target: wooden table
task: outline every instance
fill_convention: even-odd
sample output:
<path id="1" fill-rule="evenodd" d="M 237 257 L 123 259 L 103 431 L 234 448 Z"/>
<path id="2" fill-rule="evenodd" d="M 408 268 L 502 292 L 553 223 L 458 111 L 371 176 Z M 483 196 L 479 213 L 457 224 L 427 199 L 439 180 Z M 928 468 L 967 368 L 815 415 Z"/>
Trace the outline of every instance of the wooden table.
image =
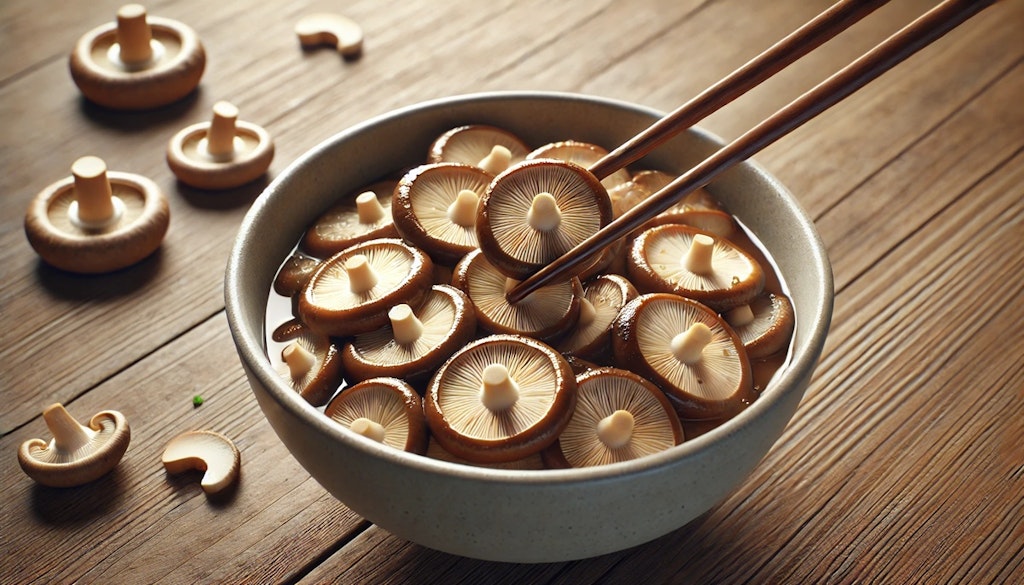
<path id="1" fill-rule="evenodd" d="M 755 158 L 790 187 L 817 223 L 833 263 L 837 293 L 832 330 L 814 381 L 786 433 L 751 477 L 725 501 L 689 525 L 648 544 L 599 558 L 549 565 L 496 564 L 446 555 L 399 539 L 365 521 L 329 496 L 288 454 L 260 413 L 243 376 L 227 329 L 222 298 L 223 268 L 239 222 L 268 180 L 316 143 L 370 116 L 430 98 L 488 90 L 561 90 L 616 98 L 670 110 L 828 6 L 828 0 L 730 0 L 358 2 L 224 2 L 153 0 L 148 13 L 184 21 L 196 29 L 208 52 L 208 66 L 199 91 L 173 106 L 142 113 L 111 112 L 84 102 L 68 74 L 67 55 L 80 34 L 115 17 L 117 1 L 8 0 L 0 6 L 0 332 L 0 492 L 0 581 L 6 583 L 543 582 L 1021 582 L 1024 577 L 1024 126 L 1024 0 L 1003 1 Z M 47 184 L 69 175 L 71 162 L 87 153 L 101 156 L 111 168 L 149 176 L 166 191 L 172 211 L 171 229 L 159 253 L 135 267 L 105 276 L 75 276 L 43 265 L 28 245 L 21 226 L 29 201 Z M 225 192 L 203 192 L 177 183 L 163 160 L 166 142 L 179 128 L 208 118 L 212 103 L 225 98 L 240 107 L 242 118 L 262 125 L 274 136 L 278 153 L 266 181 Z M 134 440 L 117 471 L 83 488 L 54 489 L 37 486 L 17 467 L 16 450 L 28 438 L 49 436 L 39 413 L 59 400 L 80 420 L 109 407 L 126 414 Z M 731 139 L 927 9 L 928 0 L 898 0 L 702 124 Z M 169 438 L 193 428 L 213 428 L 233 438 L 244 458 L 241 486 L 228 502 L 208 502 L 192 475 L 168 477 L 158 459 Z M 291 28 L 301 15 L 339 10 L 365 27 L 365 53 L 347 62 L 329 49 L 303 52 Z"/>

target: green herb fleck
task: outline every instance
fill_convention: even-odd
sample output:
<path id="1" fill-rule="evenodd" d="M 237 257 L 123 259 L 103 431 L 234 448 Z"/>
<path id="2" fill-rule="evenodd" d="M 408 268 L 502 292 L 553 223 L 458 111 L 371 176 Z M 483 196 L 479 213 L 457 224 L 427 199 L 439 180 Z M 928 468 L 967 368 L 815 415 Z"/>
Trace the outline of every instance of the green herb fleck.
<path id="1" fill-rule="evenodd" d="M 196 408 L 202 405 L 204 401 L 203 397 L 199 395 L 195 395 L 192 400 L 193 407 Z"/>

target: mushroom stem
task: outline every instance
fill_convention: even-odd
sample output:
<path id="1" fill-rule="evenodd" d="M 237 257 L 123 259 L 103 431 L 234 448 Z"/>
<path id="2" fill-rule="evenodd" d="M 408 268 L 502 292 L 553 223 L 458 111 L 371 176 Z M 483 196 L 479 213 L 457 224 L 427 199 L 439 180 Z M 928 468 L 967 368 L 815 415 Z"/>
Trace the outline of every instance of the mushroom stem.
<path id="1" fill-rule="evenodd" d="M 356 197 L 356 204 L 358 217 L 361 224 L 375 224 L 386 216 L 386 211 L 373 191 L 367 191 L 360 194 Z"/>
<path id="2" fill-rule="evenodd" d="M 53 437 L 53 445 L 58 452 L 74 452 L 90 442 L 96 432 L 82 425 L 75 420 L 59 402 L 47 407 L 43 412 L 44 420 Z"/>
<path id="3" fill-rule="evenodd" d="M 149 62 L 154 56 L 151 45 L 152 33 L 148 22 L 145 8 L 138 4 L 128 4 L 121 7 L 117 14 L 116 41 L 119 48 L 119 59 L 126 64 L 137 64 Z"/>
<path id="4" fill-rule="evenodd" d="M 483 371 L 482 378 L 481 401 L 485 407 L 493 412 L 499 412 L 509 409 L 518 401 L 519 395 L 518 385 L 510 376 L 506 366 L 499 363 L 494 363 L 486 366 Z"/>
<path id="5" fill-rule="evenodd" d="M 505 170 L 511 165 L 511 152 L 507 147 L 500 145 L 494 145 L 491 150 L 477 165 L 485 171 L 493 175 L 496 175 Z"/>
<path id="6" fill-rule="evenodd" d="M 90 228 L 103 227 L 119 216 L 118 199 L 113 196 L 105 162 L 100 158 L 93 156 L 85 156 L 76 160 L 71 167 L 75 188 L 75 200 L 68 211 L 72 221 L 81 227 Z"/>
<path id="7" fill-rule="evenodd" d="M 530 226 L 537 231 L 546 232 L 552 231 L 559 226 L 561 219 L 561 211 L 554 196 L 548 192 L 540 192 L 533 199 L 527 214 L 527 221 Z"/>
<path id="8" fill-rule="evenodd" d="M 670 342 L 672 354 L 681 362 L 688 365 L 693 365 L 701 361 L 704 348 L 712 341 L 712 330 L 702 322 L 696 322 L 685 331 L 675 336 Z"/>
<path id="9" fill-rule="evenodd" d="M 366 256 L 358 254 L 347 259 L 343 265 L 349 277 L 351 291 L 356 294 L 362 294 L 372 289 L 378 283 L 378 277 L 370 264 Z"/>
<path id="10" fill-rule="evenodd" d="M 289 368 L 289 372 L 292 378 L 297 380 L 306 376 L 312 369 L 316 363 L 316 356 L 296 341 L 291 343 L 282 350 L 282 358 Z"/>
<path id="11" fill-rule="evenodd" d="M 708 235 L 702 234 L 698 234 L 693 237 L 691 245 L 683 261 L 684 267 L 689 271 L 695 274 L 702 275 L 706 275 L 712 273 L 712 254 L 714 247 L 714 239 Z"/>
<path id="12" fill-rule="evenodd" d="M 593 304 L 585 297 L 580 300 L 580 311 L 578 319 L 578 327 L 585 327 L 591 324 L 597 316 L 597 311 Z"/>
<path id="13" fill-rule="evenodd" d="M 632 437 L 635 424 L 634 416 L 628 411 L 619 409 L 615 411 L 610 415 L 599 421 L 596 430 L 599 440 L 610 449 L 618 449 L 628 445 Z"/>
<path id="14" fill-rule="evenodd" d="M 447 216 L 450 221 L 455 224 L 466 228 L 475 226 L 479 197 L 474 191 L 467 189 L 462 189 L 458 194 L 456 198 L 449 206 L 447 210 Z"/>
<path id="15" fill-rule="evenodd" d="M 414 313 L 411 307 L 407 304 L 401 304 L 393 307 L 388 311 L 388 316 L 391 322 L 393 334 L 396 342 L 401 345 L 408 345 L 414 343 L 421 337 L 424 328 L 422 323 Z"/>
<path id="16" fill-rule="evenodd" d="M 213 117 L 206 138 L 205 144 L 207 153 L 212 157 L 218 160 L 229 160 L 235 153 L 236 124 L 239 113 L 237 106 L 225 101 L 220 101 L 213 105 Z"/>
<path id="17" fill-rule="evenodd" d="M 724 316 L 726 321 L 731 325 L 735 327 L 742 327 L 751 323 L 755 317 L 753 312 L 749 304 L 743 304 L 726 312 Z"/>
<path id="18" fill-rule="evenodd" d="M 377 422 L 363 417 L 359 417 L 352 421 L 349 426 L 350 430 L 356 433 L 373 440 L 382 443 L 385 438 L 385 428 Z"/>

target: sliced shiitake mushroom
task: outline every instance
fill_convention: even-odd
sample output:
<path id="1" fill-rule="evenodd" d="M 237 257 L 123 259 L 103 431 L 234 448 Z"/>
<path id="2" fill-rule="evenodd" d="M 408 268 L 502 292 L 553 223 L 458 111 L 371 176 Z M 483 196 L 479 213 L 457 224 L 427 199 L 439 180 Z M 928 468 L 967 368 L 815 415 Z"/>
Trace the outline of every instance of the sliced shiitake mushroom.
<path id="1" fill-rule="evenodd" d="M 665 450 L 684 441 L 684 433 L 678 416 L 663 392 L 647 380 L 629 371 L 613 368 L 600 368 L 577 376 L 577 404 L 571 420 L 556 442 L 541 453 L 546 466 L 555 468 L 596 466 L 634 459 Z"/>
<path id="2" fill-rule="evenodd" d="M 469 298 L 460 290 L 448 285 L 434 285 L 416 310 L 405 304 L 396 305 L 388 313 L 390 324 L 378 330 L 358 335 L 341 350 L 347 378 L 350 382 L 357 382 L 368 378 L 385 376 L 401 378 L 414 385 L 425 382 L 436 369 L 457 350 L 474 337 L 476 330 L 476 317 Z"/>
<path id="3" fill-rule="evenodd" d="M 405 174 L 398 184 L 392 203 L 392 212 L 398 233 L 408 242 L 426 251 L 437 264 L 453 265 L 467 253 L 478 246 L 476 230 L 477 208 L 480 197 L 484 194 L 494 176 L 476 167 L 458 163 L 439 163 L 419 166 Z"/>
<path id="4" fill-rule="evenodd" d="M 758 296 L 749 303 L 734 308 L 723 315 L 742 340 L 748 356 L 752 359 L 760 359 L 782 350 L 788 345 L 794 328 L 795 320 L 793 309 L 788 297 L 780 293 L 767 293 Z"/>
<path id="5" fill-rule="evenodd" d="M 526 156 L 526 160 L 543 159 L 554 159 L 571 162 L 583 167 L 588 168 L 608 154 L 607 149 L 595 144 L 574 140 L 567 140 L 547 144 L 533 150 Z M 616 190 L 631 181 L 631 174 L 625 169 L 620 169 L 600 181 L 608 191 Z"/>
<path id="6" fill-rule="evenodd" d="M 325 415 L 344 427 L 363 436 L 398 449 L 423 455 L 427 451 L 428 431 L 424 417 L 421 398 L 411 386 L 402 380 L 386 377 L 366 379 L 342 391 L 326 406 Z"/>
<path id="7" fill-rule="evenodd" d="M 454 128 L 444 133 L 431 144 L 428 154 L 428 163 L 453 162 L 476 166 L 486 171 L 492 175 L 496 175 L 510 166 L 523 160 L 530 149 L 516 135 L 504 129 L 489 125 L 473 124 Z"/>
<path id="8" fill-rule="evenodd" d="M 718 419 L 734 415 L 755 399 L 749 361 L 739 337 L 713 310 L 694 300 L 667 293 L 640 295 L 624 307 L 614 325 L 613 348 L 616 364 L 646 378 L 661 388 L 672 402 L 682 419 Z"/>
<path id="9" fill-rule="evenodd" d="M 495 177 L 480 201 L 476 226 L 479 245 L 493 265 L 508 277 L 523 279 L 562 255 L 609 223 L 612 217 L 610 200 L 605 189 L 597 179 L 584 168 L 574 163 L 547 159 L 524 161 Z"/>
<path id="10" fill-rule="evenodd" d="M 444 449 L 458 457 L 480 463 L 516 461 L 537 453 L 552 443 L 568 422 L 576 402 L 576 383 L 571 368 L 553 348 L 536 340 L 514 335 L 495 335 L 476 340 L 455 353 L 433 376 L 424 398 L 424 409 L 432 435 Z"/>
<path id="11" fill-rule="evenodd" d="M 296 295 L 305 285 L 321 261 L 297 251 L 284 262 L 279 270 L 274 282 L 274 291 L 280 295 L 290 297 Z"/>
<path id="12" fill-rule="evenodd" d="M 505 276 L 490 263 L 481 250 L 477 249 L 469 253 L 455 266 L 453 284 L 465 292 L 472 301 L 480 327 L 489 333 L 507 333 L 524 335 L 546 341 L 551 341 L 565 334 L 578 318 L 583 290 L 578 278 L 544 287 L 534 292 L 518 303 L 510 303 L 505 296 L 518 282 Z"/>
<path id="13" fill-rule="evenodd" d="M 397 181 L 388 180 L 375 183 L 360 190 L 351 197 L 346 197 L 322 214 L 304 234 L 300 243 L 300 249 L 317 258 L 326 258 L 360 242 L 381 238 L 395 238 L 398 234 L 393 222 L 391 210 L 391 199 Z"/>
<path id="14" fill-rule="evenodd" d="M 290 342 L 281 350 L 281 362 L 276 368 L 279 374 L 291 387 L 313 406 L 321 406 L 326 403 L 343 381 L 343 361 L 338 348 L 327 335 L 319 334 L 313 331 L 295 321 L 290 331 Z"/>
<path id="15" fill-rule="evenodd" d="M 357 244 L 325 260 L 314 273 L 298 296 L 298 317 L 313 330 L 326 335 L 343 336 L 368 332 L 387 325 L 389 308 L 402 303 L 416 307 L 430 288 L 433 277 L 433 267 L 430 258 L 423 252 L 397 239 L 378 239 Z"/>
<path id="16" fill-rule="evenodd" d="M 762 291 L 765 280 L 764 271 L 755 259 L 729 241 L 689 226 L 678 224 L 667 224 L 647 229 L 632 241 L 627 266 L 629 278 L 640 292 L 671 292 L 697 300 L 720 312 L 747 303 Z"/>
<path id="17" fill-rule="evenodd" d="M 588 281 L 584 288 L 584 293 L 580 303 L 580 314 L 575 327 L 570 334 L 556 346 L 564 354 L 570 354 L 592 361 L 605 361 L 610 357 L 611 327 L 621 308 L 638 295 L 637 289 L 625 278 L 618 275 L 602 275 Z"/>

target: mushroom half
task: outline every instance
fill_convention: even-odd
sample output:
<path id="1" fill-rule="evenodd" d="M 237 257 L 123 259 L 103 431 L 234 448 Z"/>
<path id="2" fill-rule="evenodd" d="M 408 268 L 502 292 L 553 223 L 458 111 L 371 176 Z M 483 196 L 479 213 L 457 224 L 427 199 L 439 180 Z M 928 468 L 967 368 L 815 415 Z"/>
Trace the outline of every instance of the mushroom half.
<path id="1" fill-rule="evenodd" d="M 38 439 L 31 439 L 21 444 L 18 453 L 18 461 L 23 471 L 36 482 L 51 487 L 73 487 L 93 481 L 114 469 L 122 458 L 130 441 L 130 429 L 126 419 L 120 412 L 109 410 L 99 412 L 90 419 L 88 426 L 80 425 L 59 402 L 43 410 L 43 418 L 53 437 L 49 442 Z"/>
<path id="2" fill-rule="evenodd" d="M 402 380 L 386 377 L 366 379 L 346 389 L 331 400 L 324 412 L 327 417 L 344 427 L 362 436 L 400 450 L 421 454 L 427 453 L 428 432 L 423 412 L 421 398 L 411 386 Z"/>
<path id="3" fill-rule="evenodd" d="M 568 422 L 576 403 L 576 381 L 569 364 L 552 348 L 536 340 L 514 335 L 495 335 L 476 340 L 454 354 L 433 376 L 424 398 L 424 409 L 432 435 L 445 450 L 461 458 L 479 463 L 516 461 L 537 453 L 552 443 Z"/>
<path id="4" fill-rule="evenodd" d="M 199 430 L 182 433 L 174 438 L 166 445 L 160 459 L 168 473 L 177 474 L 192 470 L 204 471 L 200 485 L 206 494 L 212 496 L 223 492 L 235 484 L 240 474 L 241 455 L 239 451 L 232 441 L 222 434 L 211 430 Z"/>

